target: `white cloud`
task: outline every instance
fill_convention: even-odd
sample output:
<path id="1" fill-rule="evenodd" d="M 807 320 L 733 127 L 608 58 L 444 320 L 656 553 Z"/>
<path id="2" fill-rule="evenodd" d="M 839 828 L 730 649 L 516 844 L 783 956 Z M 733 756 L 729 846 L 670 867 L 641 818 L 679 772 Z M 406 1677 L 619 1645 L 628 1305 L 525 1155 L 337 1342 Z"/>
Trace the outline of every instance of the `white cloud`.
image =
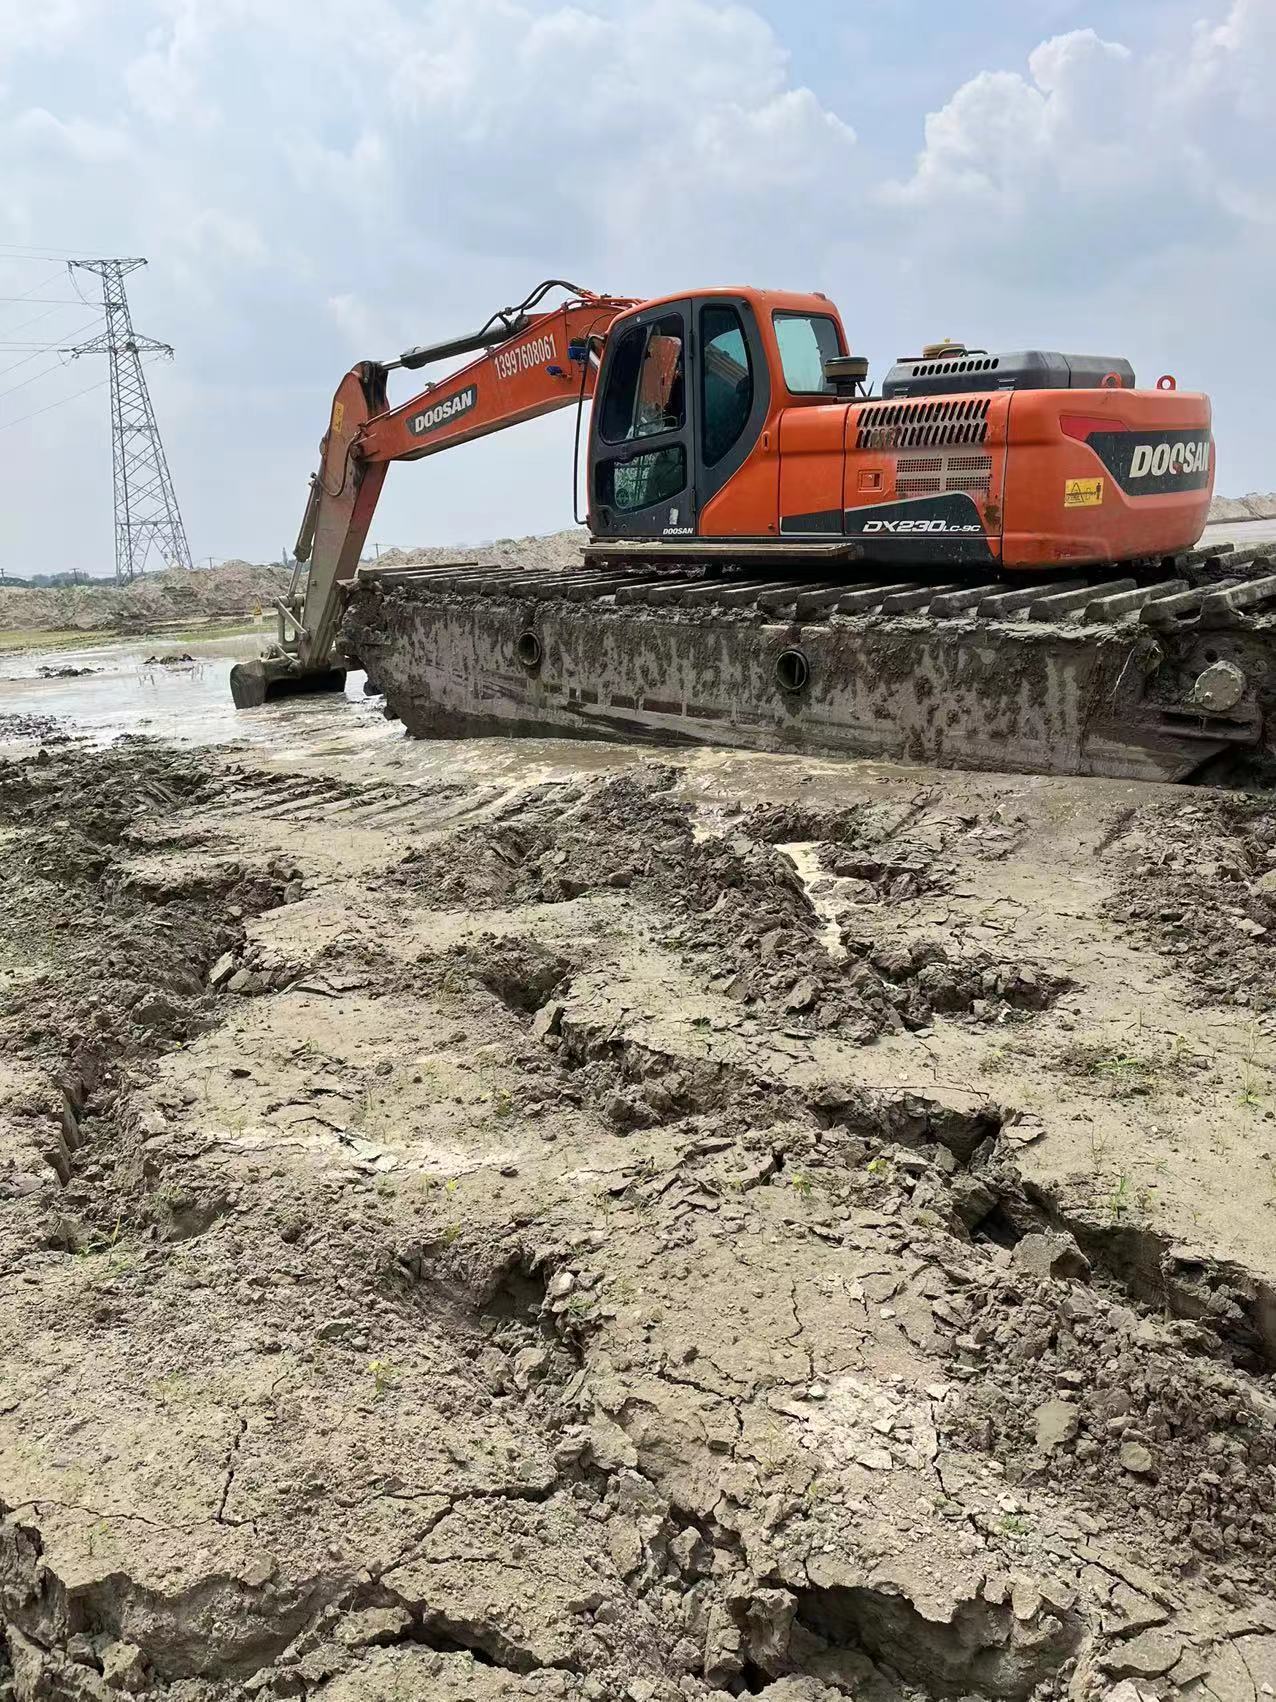
<path id="1" fill-rule="evenodd" d="M 960 87 L 941 110 L 925 119 L 925 144 L 910 179 L 889 189 L 888 200 L 939 215 L 936 228 L 947 239 L 985 241 L 989 233 L 986 221 L 993 214 L 1000 222 L 996 241 L 1046 240 L 1041 256 L 1055 263 L 1061 219 L 1068 240 L 1088 242 L 1094 266 L 1105 270 L 1118 255 L 1105 255 L 1101 243 L 1123 229 L 1146 245 L 1173 246 L 1185 235 L 1203 239 L 1259 204 L 1251 196 L 1270 180 L 1265 145 L 1259 158 L 1233 151 L 1227 134 L 1239 122 L 1257 121 L 1265 143 L 1271 143 L 1272 115 L 1270 105 L 1259 112 L 1248 103 L 1258 67 L 1276 58 L 1276 9 L 1271 0 L 1238 0 L 1223 23 L 1140 59 L 1121 43 L 1103 39 L 1088 28 L 1044 41 L 1028 58 L 1027 73 L 984 72 Z M 1272 87 L 1265 69 L 1257 79 Z"/>
<path id="2" fill-rule="evenodd" d="M 84 0 L 42 0 L 39 5 L 30 4 L 30 0 L 0 0 L 0 67 L 8 56 L 21 52 L 46 51 L 57 48 L 72 38 L 82 22 L 85 9 Z"/>
<path id="3" fill-rule="evenodd" d="M 1227 18 L 1215 27 L 1203 22 L 1197 26 L 1197 39 L 1184 82 L 1193 97 L 1212 90 L 1225 100 L 1234 99 L 1243 118 L 1270 122 L 1276 75 L 1276 10 L 1269 0 L 1236 0 Z"/>
<path id="4" fill-rule="evenodd" d="M 151 256 L 135 287 L 138 324 L 176 347 L 160 413 L 191 530 L 215 554 L 249 554 L 288 533 L 333 387 L 351 360 L 466 330 L 547 274 L 630 295 L 734 280 L 825 289 L 841 301 L 854 342 L 880 362 L 908 345 L 949 331 L 1003 346 L 1083 346 L 1130 355 L 1147 374 L 1170 368 L 1217 391 L 1226 480 L 1258 483 L 1268 406 L 1257 364 L 1236 361 L 1235 345 L 1264 343 L 1276 252 L 1276 195 L 1269 163 L 1276 143 L 1276 0 L 1198 0 L 1205 22 L 1183 27 L 1177 5 L 1135 37 L 1122 30 L 1125 0 L 1100 8 L 1104 28 L 1048 35 L 1061 5 L 1038 5 L 1045 41 L 1009 64 L 991 22 L 984 69 L 912 119 L 909 157 L 891 157 L 867 123 L 855 139 L 855 78 L 805 87 L 788 50 L 802 29 L 825 40 L 833 0 L 793 0 L 773 27 L 750 5 L 696 0 L 302 0 L 0 0 L 0 140 L 10 167 L 0 179 L 0 224 L 8 240 Z M 570 422 L 548 421 L 510 441 L 498 439 L 391 479 L 380 535 L 404 540 L 511 532 L 564 519 L 570 498 Z M 10 533 L 45 559 L 81 537 L 110 557 L 101 517 L 54 498 L 85 451 L 81 437 L 53 462 L 5 437 L 31 501 L 5 517 Z M 929 43 L 899 41 L 898 50 L 925 57 Z"/>
<path id="5" fill-rule="evenodd" d="M 63 120 L 40 106 L 23 111 L 12 120 L 8 128 L 10 139 L 21 151 L 31 155 L 43 154 L 81 165 L 115 164 L 125 159 L 133 152 L 133 144 L 126 131 L 116 126 L 100 124 L 78 116 Z"/>

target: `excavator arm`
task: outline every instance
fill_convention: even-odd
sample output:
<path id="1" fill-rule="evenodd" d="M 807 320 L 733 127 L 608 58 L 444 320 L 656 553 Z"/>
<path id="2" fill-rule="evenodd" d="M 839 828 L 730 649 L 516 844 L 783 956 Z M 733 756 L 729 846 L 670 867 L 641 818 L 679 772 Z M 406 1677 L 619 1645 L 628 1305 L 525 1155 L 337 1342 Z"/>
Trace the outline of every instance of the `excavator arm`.
<path id="1" fill-rule="evenodd" d="M 271 696 L 341 687 L 346 676 L 333 657 L 337 628 L 356 575 L 389 464 L 423 458 L 593 397 L 601 346 L 615 318 L 636 304 L 631 300 L 594 294 L 558 280 L 549 280 L 516 307 L 502 310 L 473 335 L 407 351 L 394 362 L 359 362 L 338 385 L 295 551 L 298 568 L 288 598 L 278 600 L 279 637 L 263 657 L 232 669 L 231 689 L 237 707 L 255 707 Z M 388 405 L 388 374 L 398 368 L 413 370 L 477 350 L 477 358 L 400 405 Z M 569 299 L 550 309 L 540 304 L 555 286 L 569 290 Z M 310 566 L 303 593 L 296 588 L 301 564 Z"/>

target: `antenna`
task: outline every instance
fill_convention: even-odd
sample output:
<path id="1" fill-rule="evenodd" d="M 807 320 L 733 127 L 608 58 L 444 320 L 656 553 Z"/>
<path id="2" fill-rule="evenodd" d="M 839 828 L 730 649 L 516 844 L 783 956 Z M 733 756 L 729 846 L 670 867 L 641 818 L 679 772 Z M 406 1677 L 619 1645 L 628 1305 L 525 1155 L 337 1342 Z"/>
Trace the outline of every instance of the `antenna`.
<path id="1" fill-rule="evenodd" d="M 148 263 L 143 258 L 104 258 L 67 262 L 69 272 L 78 268 L 93 273 L 101 279 L 106 323 L 104 332 L 68 351 L 72 356 L 106 353 L 110 358 L 115 534 L 115 572 L 117 583 L 127 583 L 144 572 L 150 551 L 158 549 L 165 566 L 192 567 L 191 555 L 143 371 L 142 356 L 153 353 L 172 358 L 171 346 L 134 333 L 124 283 L 125 276 Z"/>

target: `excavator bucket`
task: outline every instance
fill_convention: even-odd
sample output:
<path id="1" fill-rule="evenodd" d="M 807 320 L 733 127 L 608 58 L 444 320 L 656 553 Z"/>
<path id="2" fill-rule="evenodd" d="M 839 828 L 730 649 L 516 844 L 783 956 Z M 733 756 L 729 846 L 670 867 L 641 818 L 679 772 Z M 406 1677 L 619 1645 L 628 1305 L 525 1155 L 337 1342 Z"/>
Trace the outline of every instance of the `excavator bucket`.
<path id="1" fill-rule="evenodd" d="M 237 709 L 257 708 L 272 700 L 316 693 L 344 691 L 347 675 L 345 668 L 335 667 L 303 671 L 287 658 L 260 657 L 232 667 L 230 678 L 232 698 Z"/>

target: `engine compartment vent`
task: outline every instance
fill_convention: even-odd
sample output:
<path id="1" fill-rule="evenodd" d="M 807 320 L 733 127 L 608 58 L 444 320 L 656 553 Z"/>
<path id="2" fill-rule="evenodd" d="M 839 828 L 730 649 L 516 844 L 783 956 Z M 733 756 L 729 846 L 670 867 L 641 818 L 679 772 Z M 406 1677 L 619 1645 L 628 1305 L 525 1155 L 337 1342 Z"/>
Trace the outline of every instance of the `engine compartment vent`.
<path id="1" fill-rule="evenodd" d="M 860 407 L 857 418 L 857 449 L 875 451 L 897 449 L 929 448 L 953 444 L 979 445 L 986 440 L 990 398 L 908 403 L 874 403 Z"/>
<path id="2" fill-rule="evenodd" d="M 949 453 L 929 456 L 901 455 L 896 462 L 896 494 L 900 499 L 913 498 L 960 492 L 976 497 L 986 497 L 991 494 L 992 460 L 989 454 Z"/>

